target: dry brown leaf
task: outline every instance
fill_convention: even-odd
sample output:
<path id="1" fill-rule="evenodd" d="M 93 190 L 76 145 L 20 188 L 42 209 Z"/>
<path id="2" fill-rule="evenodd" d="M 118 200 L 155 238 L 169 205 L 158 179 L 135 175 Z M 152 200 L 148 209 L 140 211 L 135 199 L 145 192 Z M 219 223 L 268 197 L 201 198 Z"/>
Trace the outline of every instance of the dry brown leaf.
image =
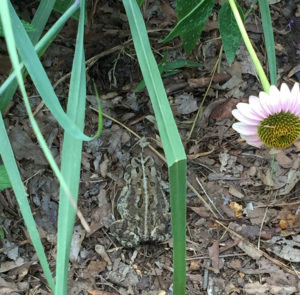
<path id="1" fill-rule="evenodd" d="M 88 234 L 87 232 L 87 237 L 91 236 L 92 234 L 104 226 L 105 224 L 104 220 L 110 213 L 111 215 L 111 205 L 108 201 L 108 199 L 106 195 L 107 191 L 104 186 L 105 185 L 101 185 L 99 190 L 98 199 L 98 208 L 97 208 L 92 211 L 91 218 L 90 230 L 91 230 Z"/>
<path id="2" fill-rule="evenodd" d="M 29 134 L 20 127 L 16 126 L 9 132 L 9 136 L 16 158 L 19 160 L 25 159 L 34 161 L 37 165 L 48 165 L 48 163 L 45 157 L 37 143 L 34 143 Z"/>
<path id="3" fill-rule="evenodd" d="M 89 289 L 87 290 L 86 290 L 89 294 L 94 295 L 116 295 L 120 293 L 115 292 L 110 292 L 99 290 Z"/>
<path id="4" fill-rule="evenodd" d="M 245 46 L 246 45 L 241 44 L 237 53 L 237 55 L 239 58 L 241 65 L 241 69 L 243 74 L 250 74 L 254 76 L 258 75 L 257 74 L 255 67 L 247 50 Z"/>
<path id="5" fill-rule="evenodd" d="M 266 284 L 262 284 L 258 282 L 253 282 L 255 283 L 249 283 L 245 284 L 244 288 L 243 289 L 245 293 L 245 294 L 256 295 L 263 295 L 267 294 L 267 291 L 269 291 L 269 286 Z"/>
<path id="6" fill-rule="evenodd" d="M 211 113 L 211 116 L 214 120 L 219 121 L 223 120 L 227 118 L 231 118 L 232 116 L 232 111 L 235 107 L 241 100 L 237 99 L 229 98 L 231 99 L 228 99 L 223 103 L 222 104 L 215 107 Z"/>
<path id="7" fill-rule="evenodd" d="M 88 266 L 84 269 L 83 276 L 83 278 L 89 278 L 93 277 L 94 278 L 98 276 L 98 274 L 104 271 L 106 267 L 106 262 L 102 261 L 91 261 Z"/>
<path id="8" fill-rule="evenodd" d="M 294 187 L 298 182 L 300 179 L 300 172 L 297 167 L 297 169 L 291 168 L 288 173 L 287 179 L 286 182 L 286 186 L 284 187 L 279 190 L 279 196 L 289 194 Z"/>
<path id="9" fill-rule="evenodd" d="M 11 261 L 1 262 L 0 269 L 0 273 L 3 273 L 16 268 L 21 266 L 25 263 L 23 258 L 20 257 L 15 260 L 16 261 Z"/>
<path id="10" fill-rule="evenodd" d="M 76 262 L 80 251 L 82 242 L 85 236 L 86 231 L 80 226 L 82 225 L 78 225 L 74 227 L 74 230 L 71 243 L 70 255 L 70 259 L 72 262 Z"/>
<path id="11" fill-rule="evenodd" d="M 296 66 L 292 68 L 288 74 L 288 77 L 291 77 L 295 74 L 300 71 L 300 64 L 297 64 Z"/>
<path id="12" fill-rule="evenodd" d="M 107 158 L 103 160 L 100 164 L 100 173 L 102 177 L 106 177 L 107 176 L 108 164 L 111 161 Z"/>
<path id="13" fill-rule="evenodd" d="M 164 13 L 166 17 L 166 20 L 165 18 L 164 22 L 166 25 L 168 24 L 171 25 L 175 23 L 177 21 L 177 17 L 176 12 L 170 5 L 170 4 L 166 2 L 162 2 L 161 4 L 161 8 Z"/>
<path id="14" fill-rule="evenodd" d="M 96 245 L 95 246 L 95 250 L 97 254 L 99 254 L 102 259 L 109 265 L 113 264 L 112 263 L 109 256 L 108 255 L 104 246 L 99 244 L 98 244 Z"/>
<path id="15" fill-rule="evenodd" d="M 296 148 L 296 152 L 299 152 L 300 150 L 300 140 L 298 140 L 298 141 L 294 143 L 294 145 Z"/>
<path id="16" fill-rule="evenodd" d="M 189 93 L 185 93 L 178 95 L 175 99 L 175 103 L 176 111 L 180 114 L 186 115 L 194 112 L 198 110 L 197 100 L 194 98 L 193 94 Z"/>
<path id="17" fill-rule="evenodd" d="M 191 209 L 197 214 L 201 217 L 209 217 L 211 215 L 207 208 L 203 207 L 190 207 L 190 209 Z"/>
<path id="18" fill-rule="evenodd" d="M 290 158 L 282 151 L 279 151 L 281 152 L 275 154 L 275 157 L 278 162 L 279 163 L 281 167 L 286 168 L 291 168 L 293 165 L 294 161 Z"/>
<path id="19" fill-rule="evenodd" d="M 215 273 L 219 273 L 221 268 L 223 267 L 221 260 L 219 258 L 219 240 L 215 240 L 217 241 L 214 241 L 212 246 L 210 247 L 208 247 L 208 253 L 210 258 L 212 262 L 212 266 L 215 270 Z"/>
<path id="20" fill-rule="evenodd" d="M 278 256 L 288 261 L 293 262 L 300 262 L 300 235 L 296 235 L 298 236 L 292 236 L 292 240 L 286 238 L 281 236 L 274 236 L 272 239 L 268 240 L 270 247 L 267 249 L 272 252 Z"/>
<path id="21" fill-rule="evenodd" d="M 191 88 L 200 88 L 208 85 L 211 79 L 211 77 L 202 77 L 200 78 L 194 78 L 188 79 L 188 83 Z M 213 80 L 214 83 L 221 83 L 229 80 L 232 77 L 228 74 L 215 74 Z"/>
<path id="22" fill-rule="evenodd" d="M 18 291 L 18 287 L 16 283 L 17 282 L 12 281 L 8 281 L 3 278 L 0 277 L 0 287 L 1 289 L 0 294 L 7 294 L 3 291 L 6 291 L 8 295 L 9 294 L 11 293 L 9 292 Z M 1 293 L 2 292 L 4 293 Z"/>
<path id="23" fill-rule="evenodd" d="M 253 259 L 259 259 L 262 255 L 261 251 L 260 251 L 252 246 L 249 242 L 243 241 L 241 241 L 238 243 L 238 247 L 242 250 L 249 256 Z"/>
<path id="24" fill-rule="evenodd" d="M 260 270 L 265 270 L 265 272 L 270 274 L 270 275 L 266 280 L 267 283 L 271 286 L 291 287 L 292 286 L 295 288 L 297 285 L 297 281 L 296 277 L 282 270 L 280 267 L 264 257 L 261 257 L 257 262 L 258 265 Z"/>
<path id="25" fill-rule="evenodd" d="M 250 218 L 252 224 L 255 225 L 261 225 L 263 219 L 265 214 L 265 208 L 259 208 L 255 207 L 253 210 L 247 210 L 248 217 Z"/>
<path id="26" fill-rule="evenodd" d="M 240 199 L 244 198 L 244 194 L 239 191 L 241 190 L 238 190 L 235 186 L 231 185 L 229 187 L 229 192 L 231 195 Z"/>
<path id="27" fill-rule="evenodd" d="M 229 267 L 235 269 L 240 269 L 242 267 L 242 263 L 240 259 L 234 259 L 230 261 L 227 265 Z"/>

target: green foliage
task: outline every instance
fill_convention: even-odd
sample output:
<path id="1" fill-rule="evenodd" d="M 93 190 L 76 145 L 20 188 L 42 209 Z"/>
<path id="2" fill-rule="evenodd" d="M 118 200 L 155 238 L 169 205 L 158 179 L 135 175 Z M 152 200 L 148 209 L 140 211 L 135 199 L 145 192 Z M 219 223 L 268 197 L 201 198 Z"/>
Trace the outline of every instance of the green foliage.
<path id="1" fill-rule="evenodd" d="M 5 233 L 3 229 L 1 227 L 0 230 L 0 240 L 3 240 L 5 237 Z"/>
<path id="2" fill-rule="evenodd" d="M 65 13 L 66 10 L 69 9 L 74 2 L 74 0 L 56 0 L 53 9 L 56 11 L 62 14 Z M 79 11 L 76 11 L 72 16 L 74 19 L 79 20 Z M 42 0 L 38 0 L 40 1 Z M 45 1 L 47 0 L 43 0 Z"/>
<path id="3" fill-rule="evenodd" d="M 138 4 L 140 8 L 144 2 L 144 0 L 137 0 L 137 4 Z"/>
<path id="4" fill-rule="evenodd" d="M 74 2 L 74 0 L 56 0 L 54 7 L 54 10 L 60 12 L 62 15 Z M 79 11 L 76 11 L 72 17 L 76 19 L 77 20 L 79 20 Z"/>
<path id="5" fill-rule="evenodd" d="M 79 7 L 78 3 L 73 4 L 43 37 L 34 48 L 28 36 L 11 4 L 6 0 L 0 2 L 0 11 L 1 21 L 5 24 L 4 29 L 5 39 L 14 70 L 11 75 L 5 89 L 0 88 L 0 94 L 11 86 L 16 77 L 23 97 L 26 110 L 35 134 L 51 167 L 61 183 L 61 198 L 66 202 L 60 202 L 59 213 L 65 219 L 60 218 L 58 241 L 59 247 L 56 274 L 57 294 L 67 294 L 66 290 L 70 239 L 73 229 L 74 217 L 74 207 L 69 205 L 68 212 L 64 212 L 65 208 L 61 207 L 61 203 L 69 202 L 76 199 L 79 182 L 81 157 L 81 145 L 82 139 L 93 139 L 82 134 L 85 109 L 83 105 L 85 101 L 85 60 L 83 48 L 84 22 L 84 11 L 85 1 L 81 0 L 81 11 L 79 24 L 80 32 L 77 37 L 75 55 L 71 78 L 68 106 L 68 114 L 65 114 L 60 105 L 59 101 L 54 98 L 55 102 L 52 109 L 54 117 L 60 112 L 69 121 L 66 126 L 66 134 L 64 138 L 63 154 L 61 160 L 63 171 L 60 171 L 40 131 L 31 111 L 20 68 L 25 64 L 33 82 L 40 91 L 43 99 L 45 94 L 55 94 L 52 86 L 45 75 L 45 71 L 36 53 L 43 49 L 45 45 L 52 42 L 54 37 L 60 29 Z M 55 285 L 31 210 L 23 184 L 15 160 L 2 117 L 0 112 L 0 153 L 13 187 L 18 203 L 32 242 L 35 248 L 49 286 L 54 293 Z M 42 1 L 40 5 L 48 5 L 48 12 L 42 15 L 48 17 L 53 6 L 49 5 L 51 1 Z M 72 124 L 82 136 L 72 136 L 72 132 L 67 132 Z M 38 23 L 46 23 L 39 20 L 40 15 L 36 19 Z M 67 225 L 68 229 L 61 225 L 61 221 Z M 99 121 L 98 135 L 101 128 Z M 70 206 L 73 212 L 70 213 Z"/>
<path id="6" fill-rule="evenodd" d="M 31 23 L 30 23 L 24 20 L 21 20 L 22 23 L 27 33 L 31 33 L 36 31 L 35 25 L 34 27 Z M 0 23 L 0 37 L 3 37 L 4 35 L 3 28 L 1 22 Z"/>
<path id="7" fill-rule="evenodd" d="M 77 203 L 80 178 L 80 174 L 82 150 L 82 140 L 74 137 L 69 133 L 65 131 L 63 142 L 63 146 L 61 160 L 61 172 L 70 190 L 70 196 L 61 186 L 60 191 L 59 214 L 58 213 L 57 251 L 56 280 L 55 293 L 56 295 L 68 293 L 68 278 L 69 262 L 71 243 L 74 226 L 76 211 L 72 202 Z M 68 96 L 67 114 L 80 130 L 83 131 L 84 127 L 86 96 L 86 75 L 84 45 L 84 26 L 85 12 L 83 0 L 81 0 L 81 7 L 76 40 L 75 53 L 73 61 L 71 78 L 70 83 L 70 88 Z M 101 125 L 100 130 L 102 127 L 102 120 Z"/>
<path id="8" fill-rule="evenodd" d="M 169 170 L 172 222 L 173 244 L 173 266 L 174 270 L 173 279 L 173 294 L 178 295 L 185 294 L 186 276 L 186 195 L 186 156 L 184 150 L 167 97 L 162 81 L 160 72 L 151 49 L 146 29 L 145 24 L 136 1 L 131 1 L 123 0 L 123 2 L 129 22 L 132 37 L 140 66 L 154 111 Z"/>
<path id="9" fill-rule="evenodd" d="M 183 40 L 183 44 L 186 52 L 188 54 L 191 52 L 200 36 L 203 28 L 206 22 L 212 11 L 214 4 L 214 0 L 202 0 L 195 6 L 190 4 L 194 4 L 199 1 L 194 0 L 190 1 L 184 0 L 180 0 L 177 4 L 179 6 L 177 9 L 178 18 L 179 20 L 176 26 L 162 42 L 166 42 L 172 39 L 177 36 L 181 36 Z"/>
<path id="10" fill-rule="evenodd" d="M 202 64 L 187 60 L 178 60 L 170 62 L 166 62 L 167 57 L 169 53 L 166 52 L 162 60 L 158 65 L 158 68 L 161 75 L 161 77 L 166 77 L 174 75 L 181 72 L 181 70 L 177 70 L 181 68 L 182 68 L 186 66 L 194 67 L 201 66 L 201 65 Z M 134 92 L 137 92 L 141 90 L 145 87 L 145 83 L 143 79 L 134 90 Z"/>
<path id="11" fill-rule="evenodd" d="M 228 64 L 231 65 L 235 57 L 235 55 L 240 45 L 242 37 L 240 31 L 233 14 L 230 6 L 228 2 L 225 2 L 221 8 L 219 12 L 218 23 L 219 21 L 219 30 L 221 35 L 225 53 L 227 60 Z M 244 22 L 244 16 L 242 10 L 236 2 L 240 14 Z"/>
<path id="12" fill-rule="evenodd" d="M 11 186 L 11 184 L 6 170 L 4 165 L 0 165 L 0 190 L 5 190 L 3 189 L 10 188 Z"/>
<path id="13" fill-rule="evenodd" d="M 276 85 L 277 85 L 277 71 L 276 60 L 275 47 L 273 30 L 272 23 L 268 1 L 264 0 L 259 0 L 259 4 L 261 15 L 264 34 L 265 43 L 268 61 L 271 84 Z"/>
<path id="14" fill-rule="evenodd" d="M 181 36 L 184 48 L 186 53 L 190 54 L 200 37 L 204 26 L 213 9 L 214 4 L 214 0 L 203 0 L 199 2 L 199 0 L 178 0 L 177 5 L 177 10 L 178 22 L 176 26 L 162 42 L 166 42 L 177 36 Z M 226 1 L 220 10 L 219 15 L 219 27 L 228 63 L 231 64 L 234 58 L 241 41 L 241 36 L 240 32 L 230 8 L 231 7 Z M 240 7 L 238 7 L 243 19 L 243 13 Z"/>
<path id="15" fill-rule="evenodd" d="M 194 26 L 194 28 L 192 24 L 190 30 L 181 34 L 181 38 L 183 43 L 184 49 L 187 54 L 190 54 L 195 46 L 201 35 L 204 26 L 213 8 L 214 4 L 214 0 L 206 0 L 203 4 L 199 6 L 193 14 L 189 16 L 190 12 L 196 7 L 200 0 L 178 0 L 177 3 L 177 12 L 178 20 L 184 19 L 187 15 L 189 20 Z"/>
<path id="16" fill-rule="evenodd" d="M 212 11 L 215 0 L 177 0 L 177 9 L 178 23 L 162 42 L 166 42 L 180 35 L 186 53 L 190 54 L 200 37 L 204 26 Z M 221 8 L 219 12 L 219 16 L 218 20 L 220 33 L 222 38 L 225 54 L 229 65 L 231 65 L 234 59 L 242 38 L 240 31 L 235 18 L 228 1 L 226 1 Z M 268 60 L 269 64 L 271 80 L 272 84 L 276 84 L 276 63 L 274 39 L 268 1 L 264 0 L 259 0 L 260 9 L 261 13 Z M 242 10 L 236 1 L 234 1 L 243 22 L 245 18 Z"/>

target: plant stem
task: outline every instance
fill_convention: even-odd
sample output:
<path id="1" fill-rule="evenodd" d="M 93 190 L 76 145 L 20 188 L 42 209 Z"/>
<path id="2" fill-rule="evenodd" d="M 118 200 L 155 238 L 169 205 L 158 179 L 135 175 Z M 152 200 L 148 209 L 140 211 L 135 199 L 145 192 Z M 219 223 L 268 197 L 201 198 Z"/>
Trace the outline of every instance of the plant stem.
<path id="1" fill-rule="evenodd" d="M 265 92 L 269 93 L 270 84 L 261 64 L 255 52 L 248 35 L 245 28 L 244 24 L 240 16 L 239 12 L 235 3 L 235 0 L 228 0 L 240 31 L 245 44 L 248 51 L 255 66 L 262 85 L 265 91 Z"/>

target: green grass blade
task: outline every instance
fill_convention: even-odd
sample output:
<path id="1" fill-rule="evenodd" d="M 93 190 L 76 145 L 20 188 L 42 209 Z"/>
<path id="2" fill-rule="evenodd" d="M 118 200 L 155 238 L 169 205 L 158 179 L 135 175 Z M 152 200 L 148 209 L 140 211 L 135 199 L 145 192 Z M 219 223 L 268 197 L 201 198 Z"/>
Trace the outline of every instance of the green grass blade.
<path id="1" fill-rule="evenodd" d="M 12 6 L 10 6 L 10 12 L 12 17 L 13 23 L 14 32 L 17 43 L 17 47 L 22 60 L 25 65 L 27 70 L 37 89 L 45 103 L 50 110 L 53 115 L 57 120 L 62 127 L 68 132 L 79 139 L 89 141 L 95 137 L 89 137 L 82 133 L 79 129 L 65 113 L 62 108 L 43 67 L 28 36 Z"/>
<path id="2" fill-rule="evenodd" d="M 59 18 L 56 22 L 47 32 L 40 41 L 36 44 L 35 49 L 36 53 L 40 55 L 46 50 L 51 43 L 51 42 L 66 22 L 72 15 L 77 9 L 77 7 L 75 6 L 71 6 L 65 13 L 62 17 Z M 12 83 L 16 76 L 14 70 L 2 85 L 1 84 L 0 91 L 0 96 L 5 92 L 8 87 L 8 90 L 11 83 Z M 22 62 L 21 66 L 23 70 L 24 65 Z M 45 2 L 47 1 L 42 1 Z"/>
<path id="3" fill-rule="evenodd" d="M 25 88 L 21 73 L 21 63 L 19 63 L 18 56 L 14 53 L 16 43 L 13 35 L 8 34 L 5 35 L 9 53 L 11 57 L 12 63 L 15 71 L 16 71 L 18 83 L 24 100 L 25 107 L 29 117 L 30 122 L 32 126 L 33 130 L 46 158 L 55 174 L 59 180 L 60 183 L 66 194 L 71 198 L 72 198 L 69 188 L 66 183 L 49 149 L 47 144 L 40 131 L 37 123 L 34 118 Z M 1 15 L 2 19 L 4 23 L 11 21 L 9 13 L 6 15 Z M 15 12 L 10 4 L 10 14 Z M 65 115 L 71 123 L 75 126 L 69 117 Z M 81 133 L 77 126 L 76 127 L 81 134 Z M 12 42 L 13 46 L 10 43 Z"/>
<path id="4" fill-rule="evenodd" d="M 186 274 L 185 249 L 186 206 L 186 158 L 184 150 L 168 101 L 157 64 L 152 53 L 144 22 L 138 6 L 135 0 L 127 1 L 123 0 L 123 4 L 128 18 L 132 36 L 138 59 L 146 86 L 151 100 L 157 122 L 169 169 L 169 175 L 171 190 L 171 201 L 172 223 L 174 260 L 173 258 L 174 268 L 174 295 L 185 294 Z"/>
<path id="5" fill-rule="evenodd" d="M 12 186 L 10 182 L 9 177 L 7 173 L 6 169 L 4 165 L 0 165 L 0 190 L 3 190 L 7 188 L 11 188 Z"/>
<path id="6" fill-rule="evenodd" d="M 15 69 L 19 86 L 24 100 L 25 107 L 29 117 L 30 122 L 32 126 L 37 139 L 51 167 L 55 174 L 58 178 L 62 188 L 69 199 L 72 198 L 69 188 L 66 183 L 47 145 L 47 144 L 42 135 L 35 120 L 31 110 L 30 105 L 23 81 L 19 62 L 17 52 L 16 52 L 14 36 L 12 31 L 9 31 L 9 26 L 6 24 L 11 23 L 10 14 L 8 13 L 3 13 L 0 9 L 1 13 L 1 19 L 6 25 L 4 28 L 5 36 L 8 49 L 14 69 Z M 30 228 L 27 229 L 30 230 Z"/>
<path id="7" fill-rule="evenodd" d="M 185 158 L 185 154 L 172 112 L 171 111 L 164 87 L 161 79 L 159 70 L 151 49 L 146 30 L 139 8 L 135 1 L 131 0 L 132 1 L 123 1 L 129 21 L 130 27 L 132 33 L 134 44 L 142 72 L 151 100 L 154 109 L 161 138 L 166 154 L 167 162 L 171 165 L 180 159 Z"/>
<path id="8" fill-rule="evenodd" d="M 49 285 L 52 290 L 54 289 L 54 283 L 40 238 L 34 221 L 23 185 L 21 178 L 16 165 L 11 147 L 5 128 L 1 114 L 0 119 L 0 133 L 1 139 L 0 152 L 15 193 L 26 226 L 28 230 L 34 246 L 36 250 Z M 9 4 L 7 0 L 3 1 L 0 1 L 0 16 L 4 31 L 6 43 L 11 59 L 13 66 L 16 70 L 18 83 L 23 96 L 27 96 L 22 78 L 16 47 L 9 10 Z"/>
<path id="9" fill-rule="evenodd" d="M 49 0 L 47 1 L 41 1 L 37 10 L 33 18 L 31 23 L 36 29 L 36 31 L 31 34 L 30 38 L 33 44 L 36 44 L 40 38 L 44 30 L 45 26 L 52 11 L 55 3 L 55 0 Z"/>
<path id="10" fill-rule="evenodd" d="M 31 33 L 30 34 L 34 32 L 35 30 L 36 32 L 36 28 L 31 24 L 24 20 L 21 20 L 22 23 L 27 33 Z M 0 25 L 0 37 L 3 37 L 4 35 L 3 29 L 1 23 Z"/>
<path id="11" fill-rule="evenodd" d="M 170 184 L 171 204 L 172 224 L 173 246 L 173 266 L 174 270 L 173 275 L 173 285 L 174 295 L 178 295 L 185 294 L 186 282 L 186 184 L 187 164 L 186 159 L 182 159 L 175 164 L 169 167 L 169 178 Z"/>
<path id="12" fill-rule="evenodd" d="M 5 166 L 17 200 L 18 202 L 21 213 L 24 219 L 24 222 L 30 236 L 33 245 L 35 249 L 44 273 L 48 283 L 52 291 L 54 291 L 55 287 L 54 281 L 49 267 L 45 253 L 38 231 L 28 202 L 27 195 L 24 188 L 14 157 L 13 152 L 5 128 L 3 120 L 1 113 L 0 114 L 0 139 L 1 143 L 0 148 L 0 152 L 3 162 Z"/>
<path id="13" fill-rule="evenodd" d="M 0 153 L 14 191 L 17 200 L 19 205 L 20 210 L 24 220 L 25 225 L 27 229 L 31 239 L 31 241 L 35 249 L 44 273 L 48 283 L 52 291 L 54 291 L 55 287 L 54 281 L 49 267 L 43 246 L 32 214 L 25 190 L 15 161 L 14 156 L 5 128 L 3 120 L 1 113 L 0 114 L 0 139 L 1 143 L 0 148 Z"/>
<path id="14" fill-rule="evenodd" d="M 262 20 L 262 24 L 264 33 L 265 45 L 266 49 L 269 68 L 269 72 L 271 84 L 273 85 L 277 85 L 277 71 L 276 60 L 275 47 L 273 29 L 268 0 L 259 0 L 259 6 Z"/>
<path id="15" fill-rule="evenodd" d="M 36 31 L 35 31 L 29 36 L 33 43 L 34 44 L 36 44 L 40 37 L 48 20 L 48 18 L 51 12 L 55 2 L 55 0 L 50 0 L 46 1 L 41 1 L 32 21 L 32 25 L 36 28 Z M 4 112 L 6 109 L 9 103 L 12 99 L 15 92 L 17 88 L 17 82 L 14 78 L 11 84 L 6 91 L 2 94 L 0 89 L 0 112 Z"/>
<path id="16" fill-rule="evenodd" d="M 81 7 L 76 44 L 75 55 L 73 63 L 69 95 L 68 100 L 67 113 L 73 122 L 83 131 L 84 125 L 86 89 L 85 62 L 83 43 L 84 31 L 84 1 L 82 0 Z M 60 198 L 58 222 L 57 264 L 56 271 L 56 286 L 55 295 L 67 295 L 68 271 L 71 241 L 72 237 L 75 218 L 76 213 L 69 201 L 63 190 L 60 190 Z M 74 201 L 77 202 L 80 177 L 80 172 L 82 145 L 82 141 L 65 132 L 62 154 L 62 173 L 67 183 L 71 187 L 71 192 L 74 197 Z"/>

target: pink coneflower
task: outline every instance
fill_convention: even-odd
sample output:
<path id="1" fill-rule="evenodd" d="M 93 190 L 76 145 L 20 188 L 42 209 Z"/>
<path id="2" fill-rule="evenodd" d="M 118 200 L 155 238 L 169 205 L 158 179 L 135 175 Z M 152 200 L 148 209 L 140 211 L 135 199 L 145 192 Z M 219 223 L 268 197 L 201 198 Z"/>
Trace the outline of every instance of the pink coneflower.
<path id="1" fill-rule="evenodd" d="M 282 149 L 288 147 L 296 141 L 300 134 L 300 92 L 298 83 L 295 84 L 291 91 L 285 83 L 283 83 L 279 91 L 277 87 L 273 85 L 270 88 L 269 94 L 262 92 L 259 93 L 259 98 L 255 96 L 250 96 L 249 103 L 237 103 L 237 109 L 232 111 L 233 116 L 241 122 L 233 124 L 232 128 L 240 133 L 241 137 L 250 145 L 257 147 L 264 145 L 273 149 Z"/>

